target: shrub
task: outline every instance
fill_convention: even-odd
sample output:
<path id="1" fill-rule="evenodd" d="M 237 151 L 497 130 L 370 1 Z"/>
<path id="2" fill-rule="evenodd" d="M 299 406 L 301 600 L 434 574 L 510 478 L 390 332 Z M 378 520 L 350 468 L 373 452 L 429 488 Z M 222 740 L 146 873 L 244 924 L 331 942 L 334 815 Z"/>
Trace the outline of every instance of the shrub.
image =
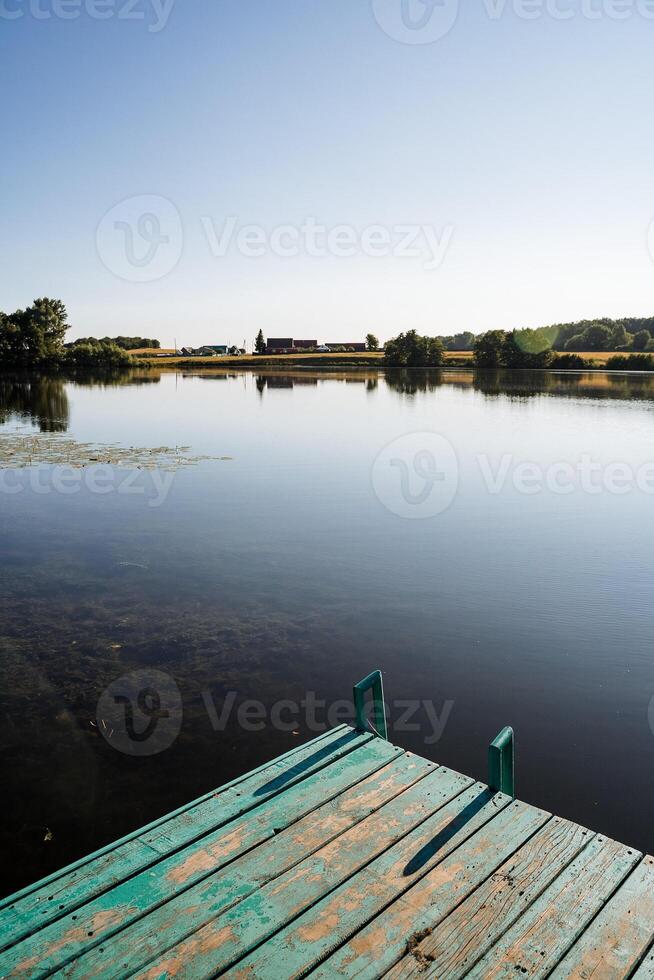
<path id="1" fill-rule="evenodd" d="M 64 362 L 66 367 L 77 369 L 95 368 L 106 369 L 126 368 L 134 363 L 133 358 L 122 348 L 112 342 L 100 341 L 95 343 L 78 343 L 67 349 Z"/>
<path id="2" fill-rule="evenodd" d="M 609 358 L 606 365 L 607 370 L 629 370 L 654 371 L 654 356 L 651 354 L 632 354 L 630 355 L 620 355 Z"/>
<path id="3" fill-rule="evenodd" d="M 384 354 L 384 364 L 389 367 L 440 367 L 443 362 L 444 347 L 442 341 L 438 337 L 431 338 L 418 335 L 414 329 L 405 334 L 403 333 L 386 344 Z"/>
<path id="4" fill-rule="evenodd" d="M 550 367 L 557 369 L 568 369 L 575 370 L 588 368 L 593 366 L 591 361 L 576 354 L 569 353 L 565 354 L 556 355 L 552 361 Z"/>

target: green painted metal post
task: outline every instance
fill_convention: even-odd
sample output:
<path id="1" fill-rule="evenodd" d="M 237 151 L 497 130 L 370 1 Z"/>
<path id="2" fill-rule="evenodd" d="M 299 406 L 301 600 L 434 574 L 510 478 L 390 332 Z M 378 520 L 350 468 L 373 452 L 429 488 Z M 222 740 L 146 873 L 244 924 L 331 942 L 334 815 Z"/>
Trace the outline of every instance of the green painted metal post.
<path id="1" fill-rule="evenodd" d="M 488 755 L 488 785 L 491 790 L 504 793 L 515 799 L 515 752 L 514 733 L 512 727 L 506 727 L 500 733 L 490 744 Z"/>
<path id="2" fill-rule="evenodd" d="M 364 679 L 355 685 L 353 691 L 356 721 L 356 730 L 361 731 L 367 731 L 370 727 L 375 734 L 388 741 L 386 717 L 384 700 L 382 675 L 380 670 L 375 670 Z M 365 707 L 365 693 L 372 688 L 373 719 L 372 723 L 366 716 Z"/>

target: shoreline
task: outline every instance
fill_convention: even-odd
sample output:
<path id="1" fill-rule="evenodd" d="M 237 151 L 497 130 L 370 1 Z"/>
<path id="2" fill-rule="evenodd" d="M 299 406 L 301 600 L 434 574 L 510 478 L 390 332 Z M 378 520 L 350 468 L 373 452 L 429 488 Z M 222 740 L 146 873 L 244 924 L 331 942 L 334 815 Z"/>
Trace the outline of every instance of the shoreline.
<path id="1" fill-rule="evenodd" d="M 445 352 L 445 362 L 439 367 L 412 367 L 384 365 L 382 352 L 374 352 L 342 354 L 326 354 L 322 353 L 281 355 L 249 355 L 206 357 L 136 357 L 137 366 L 165 370 L 189 369 L 208 370 L 226 367 L 243 369 L 270 368 L 311 368 L 347 370 L 360 370 L 364 369 L 426 371 L 464 370 L 471 372 L 524 371 L 543 373 L 563 373 L 567 374 L 594 373 L 648 374 L 653 373 L 642 369 L 611 369 L 606 366 L 610 357 L 619 356 L 620 352 L 585 352 L 579 355 L 596 363 L 580 367 L 567 368 L 555 365 L 542 368 L 500 367 L 496 368 L 476 367 L 473 362 L 473 351 Z"/>

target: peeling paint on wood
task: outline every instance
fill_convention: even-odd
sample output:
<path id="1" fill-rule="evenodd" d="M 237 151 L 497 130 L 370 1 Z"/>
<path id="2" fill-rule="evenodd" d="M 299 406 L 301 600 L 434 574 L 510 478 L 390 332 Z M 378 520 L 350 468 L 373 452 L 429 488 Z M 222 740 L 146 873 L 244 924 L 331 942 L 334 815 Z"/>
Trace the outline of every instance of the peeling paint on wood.
<path id="1" fill-rule="evenodd" d="M 0 903 L 0 976 L 88 978 L 151 977 L 211 977 L 226 970 L 230 977 L 293 978 L 432 976 L 444 980 L 531 977 L 585 980 L 654 980 L 654 859 L 502 794 L 492 794 L 485 785 L 407 753 L 385 741 L 341 726 L 63 870 Z"/>

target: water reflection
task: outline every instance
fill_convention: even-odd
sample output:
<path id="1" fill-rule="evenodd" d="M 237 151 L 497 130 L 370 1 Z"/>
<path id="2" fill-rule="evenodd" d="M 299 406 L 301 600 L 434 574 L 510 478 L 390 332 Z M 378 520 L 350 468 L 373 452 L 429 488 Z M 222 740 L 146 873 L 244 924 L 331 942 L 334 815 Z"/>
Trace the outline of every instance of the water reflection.
<path id="1" fill-rule="evenodd" d="M 40 425 L 42 433 L 68 431 L 71 440 L 133 446 L 190 445 L 193 451 L 232 459 L 178 472 L 163 506 L 150 509 L 144 498 L 126 493 L 42 493 L 46 480 L 25 480 L 23 493 L 0 495 L 0 749 L 7 806 L 0 818 L 0 895 L 31 881 L 285 751 L 313 733 L 305 720 L 287 732 L 268 724 L 261 732 L 246 731 L 232 712 L 218 730 L 206 713 L 207 690 L 220 715 L 232 691 L 268 706 L 313 692 L 330 703 L 348 695 L 347 684 L 379 664 L 385 671 L 391 698 L 423 697 L 456 705 L 438 746 L 424 742 L 422 730 L 397 736 L 402 746 L 477 777 L 483 776 L 485 742 L 509 721 L 521 735 L 520 796 L 651 852 L 654 788 L 642 780 L 654 752 L 647 708 L 654 694 L 651 604 L 654 545 L 649 494 L 519 494 L 510 479 L 492 493 L 477 462 L 484 453 L 494 481 L 505 459 L 548 466 L 586 454 L 608 466 L 623 460 L 636 469 L 649 462 L 654 376 L 636 374 L 439 371 L 216 369 L 183 373 L 157 369 L 112 379 L 1 379 L 0 423 Z M 461 492 L 447 512 L 427 521 L 400 520 L 373 493 L 370 472 L 382 448 L 399 436 L 439 428 L 455 443 L 461 466 Z M 170 749 L 149 761 L 122 755 L 99 733 L 96 712 L 100 696 L 116 678 L 147 668 L 166 671 L 180 688 L 185 715 L 181 735 Z M 626 794 L 639 794 L 643 806 L 629 809 L 605 772 L 618 772 Z"/>
<path id="2" fill-rule="evenodd" d="M 442 387 L 451 387 L 474 391 L 492 398 L 500 396 L 520 400 L 544 395 L 569 398 L 610 399 L 645 401 L 654 400 L 654 375 L 645 373 L 593 372 L 559 372 L 451 369 L 418 370 L 402 369 L 344 371 L 337 368 L 333 369 L 282 371 L 275 368 L 264 370 L 258 367 L 255 379 L 255 389 L 261 396 L 267 391 L 288 391 L 294 388 L 317 387 L 322 384 L 363 385 L 368 393 L 376 392 L 381 382 L 392 391 L 407 396 L 433 392 Z M 181 377 L 207 380 L 226 380 L 241 377 L 249 372 L 212 368 L 197 372 L 185 372 Z"/>
<path id="3" fill-rule="evenodd" d="M 68 431 L 70 420 L 70 410 L 68 387 L 72 382 L 83 387 L 104 389 L 116 387 L 160 384 L 162 375 L 152 372 L 129 371 L 98 376 L 87 373 L 75 375 L 74 379 L 65 379 L 61 377 L 0 376 L 0 426 L 13 422 L 26 422 L 38 428 L 41 433 L 60 433 Z"/>
<path id="4" fill-rule="evenodd" d="M 37 426 L 42 433 L 54 433 L 67 431 L 69 423 L 69 402 L 64 382 L 60 379 L 42 378 L 31 380 L 14 380 L 0 377 L 0 425 L 14 420 L 25 421 Z"/>

